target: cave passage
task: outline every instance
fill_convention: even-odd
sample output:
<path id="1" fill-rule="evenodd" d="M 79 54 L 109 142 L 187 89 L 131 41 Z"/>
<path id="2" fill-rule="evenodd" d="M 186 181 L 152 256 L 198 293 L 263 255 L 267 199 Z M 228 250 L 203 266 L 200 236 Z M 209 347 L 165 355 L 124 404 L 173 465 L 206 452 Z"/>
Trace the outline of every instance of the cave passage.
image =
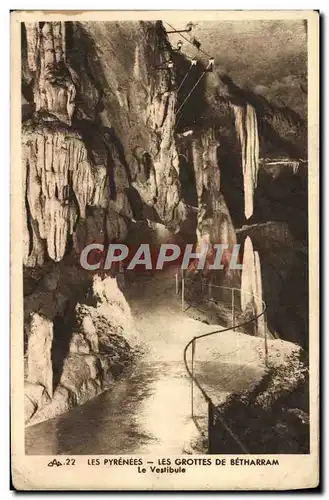
<path id="1" fill-rule="evenodd" d="M 81 406 L 76 407 L 56 418 L 26 428 L 26 453 L 31 455 L 60 454 L 158 454 L 207 453 L 207 444 L 191 419 L 191 382 L 184 365 L 183 354 L 184 348 L 191 338 L 214 330 L 214 325 L 205 324 L 182 313 L 179 297 L 175 293 L 175 280 L 171 270 L 166 277 L 146 279 L 144 286 L 136 282 L 126 290 L 126 297 L 131 308 L 143 352 L 138 358 L 132 374 L 115 382 L 113 388 Z M 210 363 L 211 369 L 207 371 L 207 364 L 201 357 L 195 361 L 195 368 L 202 373 L 202 382 L 213 389 L 214 393 L 220 397 L 233 391 L 246 389 L 250 382 L 259 376 L 252 368 L 239 370 L 240 376 L 232 376 L 231 369 L 236 374 L 236 365 Z M 207 405 L 201 393 L 196 392 L 194 396 L 195 413 L 201 428 L 207 429 Z M 230 351 L 237 351 L 236 347 L 227 342 L 226 348 Z M 213 340 L 218 349 L 218 338 Z"/>
<path id="2" fill-rule="evenodd" d="M 54 392 L 60 380 L 63 368 L 63 364 L 69 350 L 69 346 L 70 340 L 69 330 L 65 324 L 63 317 L 59 315 L 56 315 L 53 320 L 54 339 L 52 345 L 51 356 L 53 371 L 53 390 Z"/>

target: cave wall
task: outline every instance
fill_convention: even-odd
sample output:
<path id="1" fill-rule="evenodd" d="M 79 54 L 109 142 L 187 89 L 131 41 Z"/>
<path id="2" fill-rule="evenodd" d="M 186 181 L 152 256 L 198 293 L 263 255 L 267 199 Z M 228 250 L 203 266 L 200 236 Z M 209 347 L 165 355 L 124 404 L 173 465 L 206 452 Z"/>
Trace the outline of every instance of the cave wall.
<path id="1" fill-rule="evenodd" d="M 75 301 L 70 312 L 67 308 L 64 315 L 57 314 L 49 319 L 43 303 L 37 307 L 37 303 L 33 294 L 28 298 L 33 311 L 28 314 L 25 323 L 25 380 L 24 384 L 25 404 L 25 424 L 31 425 L 56 416 L 76 405 L 81 404 L 112 387 L 120 375 L 128 370 L 133 364 L 136 345 L 138 341 L 133 326 L 130 308 L 117 284 L 117 279 L 110 276 L 103 279 L 99 276 L 94 277 L 83 302 Z"/>

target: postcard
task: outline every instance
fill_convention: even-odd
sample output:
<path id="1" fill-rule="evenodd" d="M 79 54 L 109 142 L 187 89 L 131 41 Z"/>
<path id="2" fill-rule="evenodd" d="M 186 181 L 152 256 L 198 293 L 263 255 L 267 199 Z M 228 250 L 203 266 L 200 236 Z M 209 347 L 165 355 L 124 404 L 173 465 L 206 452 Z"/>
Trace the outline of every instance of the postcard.
<path id="1" fill-rule="evenodd" d="M 15 11 L 11 13 L 11 421 L 12 483 L 16 490 L 128 490 L 132 491 L 283 490 L 314 488 L 319 485 L 319 13 L 315 11 Z"/>

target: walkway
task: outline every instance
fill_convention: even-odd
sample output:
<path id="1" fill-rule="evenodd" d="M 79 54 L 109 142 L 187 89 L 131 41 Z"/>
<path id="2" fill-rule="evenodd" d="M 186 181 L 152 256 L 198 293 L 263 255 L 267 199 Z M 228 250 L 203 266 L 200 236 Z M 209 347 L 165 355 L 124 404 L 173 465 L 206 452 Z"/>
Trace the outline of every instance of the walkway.
<path id="1" fill-rule="evenodd" d="M 214 326 L 204 324 L 181 313 L 179 301 L 175 293 L 173 276 L 154 279 L 127 287 L 125 294 L 131 307 L 139 337 L 142 343 L 144 352 L 137 362 L 132 375 L 119 381 L 114 387 L 84 405 L 73 409 L 57 418 L 26 428 L 26 453 L 31 454 L 158 454 L 165 455 L 187 453 L 202 453 L 206 451 L 202 446 L 202 439 L 191 418 L 191 390 L 190 379 L 185 369 L 183 358 L 184 347 L 192 337 L 214 330 Z M 246 388 L 250 382 L 262 374 L 237 370 L 238 357 L 225 359 L 225 352 L 232 353 L 232 342 L 224 342 L 221 350 L 224 356 L 220 363 L 214 355 L 210 356 L 208 363 L 196 361 L 196 369 L 203 373 L 202 380 L 215 395 L 225 397 L 233 390 Z M 207 408 L 201 395 L 195 394 L 195 411 L 206 420 Z M 201 359 L 207 359 L 213 350 L 218 351 L 219 338 L 201 354 Z M 234 372 L 236 381 L 231 379 Z M 236 352 L 236 340 L 234 346 Z"/>

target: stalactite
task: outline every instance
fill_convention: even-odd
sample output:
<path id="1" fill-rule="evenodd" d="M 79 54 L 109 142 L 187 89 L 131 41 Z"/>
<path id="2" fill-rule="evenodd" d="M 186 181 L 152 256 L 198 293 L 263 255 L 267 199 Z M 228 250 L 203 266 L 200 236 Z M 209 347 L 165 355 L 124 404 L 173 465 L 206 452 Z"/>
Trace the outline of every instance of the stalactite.
<path id="1" fill-rule="evenodd" d="M 68 235 L 72 234 L 78 216 L 84 217 L 87 204 L 97 203 L 100 199 L 100 194 L 95 187 L 95 180 L 91 165 L 88 160 L 86 147 L 78 134 L 65 130 L 54 130 L 45 124 L 32 127 L 28 125 L 24 127 L 22 137 L 24 169 L 26 177 L 26 197 L 30 217 L 37 225 L 41 240 L 46 240 L 48 254 L 51 259 L 58 261 L 64 257 Z M 29 240 L 25 245 L 25 259 L 27 263 L 31 261 L 29 257 L 30 246 L 35 249 L 35 237 L 33 233 L 31 242 L 27 227 L 24 231 L 24 238 Z M 104 185 L 104 171 L 103 173 L 103 187 Z M 79 203 L 77 208 L 75 199 Z M 101 184 L 98 188 L 102 188 Z"/>
<path id="2" fill-rule="evenodd" d="M 187 141 L 191 143 L 191 159 L 193 163 L 198 210 L 197 225 L 197 233 L 198 241 L 202 240 L 202 236 L 209 232 L 209 238 L 212 243 L 225 243 L 232 244 L 236 243 L 236 237 L 230 214 L 227 208 L 224 197 L 220 191 L 220 170 L 217 158 L 217 149 L 220 143 L 217 139 L 213 128 L 203 130 L 201 133 L 191 135 Z"/>
<path id="3" fill-rule="evenodd" d="M 234 105 L 233 107 L 235 115 L 235 126 L 241 147 L 243 176 L 244 182 L 244 193 L 245 217 L 248 219 L 253 215 L 253 205 L 254 191 L 257 186 L 257 181 L 259 162 L 259 142 L 257 118 L 255 110 L 251 105 L 247 104 L 245 108 Z"/>
<path id="4" fill-rule="evenodd" d="M 201 200 L 203 189 L 203 163 L 202 148 L 201 141 L 195 138 L 192 143 L 192 157 L 195 179 L 196 189 L 198 204 L 202 201 Z"/>
<path id="5" fill-rule="evenodd" d="M 156 40 L 154 40 L 154 30 L 152 26 L 152 42 L 155 46 L 152 65 L 158 68 L 152 75 L 147 66 L 145 73 L 151 76 L 148 92 L 148 99 L 144 117 L 145 124 L 151 133 L 151 147 L 149 151 L 153 161 L 154 175 L 152 171 L 149 181 L 149 194 L 140 184 L 138 188 L 139 194 L 145 203 L 154 205 L 156 211 L 163 223 L 171 227 L 173 231 L 178 230 L 182 222 L 181 217 L 185 218 L 184 210 L 176 210 L 181 200 L 179 182 L 179 164 L 175 138 L 175 132 L 177 93 L 175 89 L 175 69 L 166 69 L 165 66 L 171 55 L 167 49 L 166 35 L 164 30 L 156 29 Z"/>
<path id="6" fill-rule="evenodd" d="M 64 123 L 71 124 L 72 116 L 75 108 L 76 84 L 73 80 L 73 74 L 65 63 L 66 56 L 65 35 L 65 22 L 45 22 L 42 29 L 39 23 L 28 23 L 26 26 L 28 58 L 28 64 L 31 71 L 35 72 L 34 99 L 36 107 L 36 111 L 45 111 L 56 117 Z"/>
<path id="7" fill-rule="evenodd" d="M 45 258 L 46 252 L 45 245 L 40 235 L 39 231 L 37 227 L 37 222 L 30 217 L 29 223 L 30 227 L 25 236 L 28 240 L 28 244 L 24 248 L 23 262 L 25 266 L 30 267 L 34 267 L 43 265 Z"/>
<path id="8" fill-rule="evenodd" d="M 260 167 L 265 168 L 267 172 L 270 172 L 272 177 L 275 178 L 279 176 L 284 168 L 287 172 L 290 168 L 295 176 L 300 172 L 300 168 L 306 163 L 299 160 L 294 160 L 290 158 L 280 158 L 276 159 L 270 158 L 262 158 L 259 163 Z"/>
<path id="9" fill-rule="evenodd" d="M 192 158 L 196 184 L 196 189 L 198 201 L 198 205 L 201 205 L 203 201 L 202 199 L 205 189 L 209 194 L 209 201 L 212 205 L 210 208 L 215 211 L 220 191 L 220 169 L 218 168 L 217 157 L 217 148 L 219 143 L 215 136 L 214 128 L 210 128 L 202 131 L 201 135 L 191 137 L 192 143 Z"/>
<path id="10" fill-rule="evenodd" d="M 134 66 L 133 71 L 134 77 L 136 80 L 140 79 L 140 60 L 139 48 L 137 44 L 135 50 Z"/>
<path id="11" fill-rule="evenodd" d="M 33 72 L 37 70 L 37 60 L 39 45 L 39 24 L 37 21 L 32 23 L 25 23 L 27 42 L 27 57 L 29 69 Z"/>
<path id="12" fill-rule="evenodd" d="M 80 67 L 73 56 L 74 43 L 70 44 L 71 52 L 66 55 L 65 22 L 47 22 L 28 25 L 26 30 L 30 72 L 34 73 L 33 99 L 35 104 L 35 112 L 32 119 L 23 126 L 23 145 L 27 159 L 23 167 L 27 173 L 26 194 L 26 219 L 31 218 L 34 222 L 37 240 L 45 250 L 44 257 L 60 261 L 67 246 L 68 239 L 86 213 L 86 206 L 103 208 L 112 234 L 117 225 L 121 235 L 127 231 L 125 218 L 133 216 L 126 192 L 133 185 L 139 193 L 145 210 L 160 219 L 174 231 L 178 231 L 187 217 L 187 209 L 180 192 L 179 165 L 175 137 L 175 130 L 177 93 L 174 86 L 176 68 L 156 71 L 153 66 L 163 66 L 170 57 L 165 30 L 159 30 L 155 58 L 157 62 L 150 66 L 149 46 L 145 46 L 145 38 L 136 40 L 136 44 L 127 46 L 127 53 L 132 52 L 130 71 L 136 76 L 132 85 L 131 74 L 126 78 L 124 71 L 119 82 L 114 78 L 117 55 L 113 56 L 112 76 L 108 79 L 109 91 L 104 92 L 95 73 L 97 69 L 85 54 L 79 59 Z M 79 111 L 76 115 L 78 127 L 83 125 L 80 118 L 84 116 L 83 95 L 87 94 L 87 101 L 94 101 L 105 106 L 104 114 L 112 133 L 104 132 L 104 138 L 100 137 L 98 142 L 107 144 L 104 159 L 94 158 L 92 140 L 87 134 L 83 136 L 88 142 L 88 154 L 82 139 L 71 127 L 77 92 L 79 90 Z M 138 146 L 150 157 L 152 165 L 146 182 L 134 182 L 136 178 L 131 171 L 131 149 Z M 31 249 L 37 249 L 37 244 L 31 243 L 32 233 L 28 223 L 24 228 L 26 262 L 30 261 Z M 121 100 L 120 120 L 110 118 L 115 112 L 111 107 L 119 93 L 115 113 L 119 110 L 119 96 Z M 130 125 L 134 125 L 131 132 L 120 127 L 121 118 Z M 75 26 L 73 30 L 74 37 L 86 35 Z M 147 34 L 150 27 L 145 25 L 141 30 Z M 58 224 L 58 231 L 54 232 L 56 220 Z M 152 41 L 155 35 L 152 25 Z M 95 77 L 90 84 L 91 74 Z M 123 69 L 129 69 L 120 62 Z M 149 210 L 145 205 L 151 206 L 153 210 Z M 122 135 L 127 135 L 127 141 Z"/>
<path id="13" fill-rule="evenodd" d="M 72 187 L 79 205 L 80 215 L 83 218 L 85 218 L 85 209 L 87 204 L 91 204 L 94 188 L 94 183 L 92 169 L 90 164 L 86 159 L 78 163 L 72 175 Z"/>
<path id="14" fill-rule="evenodd" d="M 104 208 L 108 205 L 109 189 L 108 181 L 107 170 L 105 165 L 99 165 L 93 169 L 93 173 L 94 181 L 93 180 L 94 188 L 90 204 L 93 206 L 96 206 Z"/>

